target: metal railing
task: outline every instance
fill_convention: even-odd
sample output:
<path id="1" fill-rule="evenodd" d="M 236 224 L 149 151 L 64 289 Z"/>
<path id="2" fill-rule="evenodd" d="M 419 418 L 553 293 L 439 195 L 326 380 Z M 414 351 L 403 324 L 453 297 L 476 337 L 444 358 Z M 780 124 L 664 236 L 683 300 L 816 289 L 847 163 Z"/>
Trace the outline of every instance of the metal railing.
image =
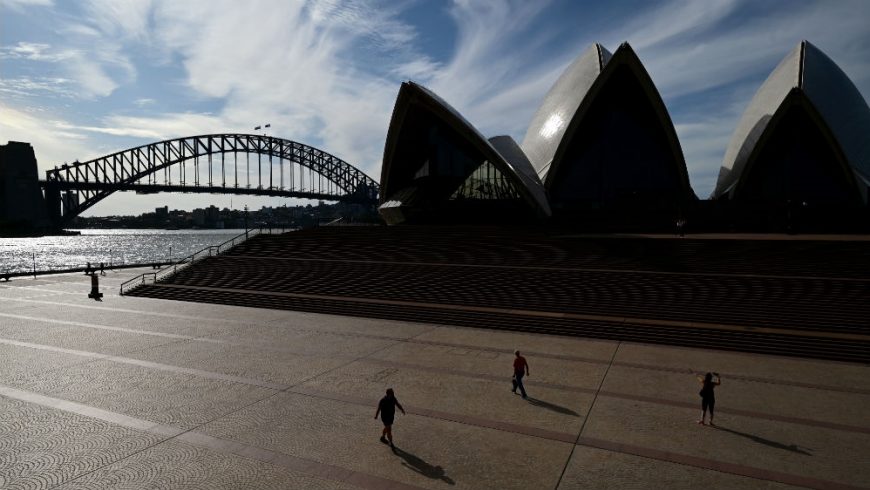
<path id="1" fill-rule="evenodd" d="M 279 234 L 289 230 L 285 228 L 253 228 L 218 245 L 209 246 L 200 250 L 193 254 L 168 265 L 154 272 L 144 273 L 121 284 L 120 289 L 120 295 L 124 296 L 125 292 L 142 285 L 153 284 L 169 278 L 192 265 L 206 258 L 221 254 L 242 243 L 254 236 L 262 234 Z"/>

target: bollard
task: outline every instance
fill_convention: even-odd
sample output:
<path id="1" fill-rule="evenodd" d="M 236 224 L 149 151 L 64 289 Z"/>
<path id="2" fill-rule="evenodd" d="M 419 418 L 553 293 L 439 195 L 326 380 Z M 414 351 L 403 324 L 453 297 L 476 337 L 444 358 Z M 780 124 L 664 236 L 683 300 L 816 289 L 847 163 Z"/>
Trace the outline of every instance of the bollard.
<path id="1" fill-rule="evenodd" d="M 91 291 L 88 297 L 96 300 L 100 302 L 104 294 L 99 292 L 99 275 L 93 274 L 91 277 Z"/>

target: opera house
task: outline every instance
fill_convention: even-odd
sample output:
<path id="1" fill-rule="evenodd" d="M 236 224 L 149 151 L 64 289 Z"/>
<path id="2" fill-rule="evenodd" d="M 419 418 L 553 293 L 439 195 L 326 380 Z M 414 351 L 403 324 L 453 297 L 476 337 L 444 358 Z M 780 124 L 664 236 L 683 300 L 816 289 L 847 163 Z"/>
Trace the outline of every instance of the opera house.
<path id="1" fill-rule="evenodd" d="M 691 187 L 680 143 L 665 105 L 647 71 L 628 43 L 624 43 L 613 53 L 596 43 L 570 64 L 543 99 L 520 145 L 509 136 L 487 138 L 445 101 L 421 85 L 406 81 L 400 88 L 386 140 L 382 170 L 379 212 L 388 224 L 461 223 L 548 223 L 575 228 L 641 231 L 673 229 L 675 223 L 687 221 L 698 230 L 718 227 L 777 230 L 797 222 L 807 226 L 836 226 L 859 229 L 867 226 L 870 174 L 870 109 L 852 82 L 833 61 L 805 40 L 783 59 L 757 92 L 739 123 L 726 152 L 715 190 L 709 200 L 698 200 Z"/>

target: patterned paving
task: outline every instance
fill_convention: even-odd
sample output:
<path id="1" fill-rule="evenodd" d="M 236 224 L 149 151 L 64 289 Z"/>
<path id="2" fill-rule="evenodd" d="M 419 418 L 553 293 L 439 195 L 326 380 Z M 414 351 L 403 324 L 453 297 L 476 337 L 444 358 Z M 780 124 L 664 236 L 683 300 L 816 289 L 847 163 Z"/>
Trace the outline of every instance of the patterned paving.
<path id="1" fill-rule="evenodd" d="M 87 277 L 75 275 L 23 279 L 0 284 L 0 489 L 192 488 L 432 489 L 583 488 L 870 488 L 870 368 L 866 365 L 513 333 L 304 313 L 117 297 L 115 287 L 133 271 L 102 277 L 106 295 L 102 304 L 87 300 Z M 395 452 L 377 441 L 381 425 L 371 417 L 385 387 L 394 387 L 408 414 L 397 418 Z M 717 428 L 697 425 L 697 373 L 717 369 L 725 379 L 718 391 Z M 515 347 L 524 350 L 531 365 L 528 402 L 509 392 L 508 375 Z"/>

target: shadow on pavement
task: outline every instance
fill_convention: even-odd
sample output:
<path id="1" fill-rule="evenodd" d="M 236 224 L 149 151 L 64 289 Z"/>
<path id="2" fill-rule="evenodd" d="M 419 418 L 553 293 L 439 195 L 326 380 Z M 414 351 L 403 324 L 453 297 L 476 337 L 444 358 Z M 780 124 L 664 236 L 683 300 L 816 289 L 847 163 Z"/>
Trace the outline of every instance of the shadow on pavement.
<path id="1" fill-rule="evenodd" d="M 755 435 L 741 432 L 716 425 L 715 428 L 719 430 L 747 438 L 755 442 L 771 447 L 805 455 L 812 456 L 811 453 L 802 449 L 798 446 L 794 444 L 788 445 L 774 441 Z"/>
<path id="2" fill-rule="evenodd" d="M 562 406 L 531 397 L 529 397 L 526 399 L 531 405 L 537 406 L 559 413 L 572 416 L 579 417 L 580 415 L 576 412 L 572 410 Z"/>
<path id="3" fill-rule="evenodd" d="M 403 459 L 402 465 L 407 467 L 416 472 L 431 479 L 439 479 L 450 485 L 455 485 L 455 481 L 446 475 L 444 469 L 440 466 L 434 466 L 425 461 L 420 458 L 397 447 L 393 447 L 393 453 Z"/>

